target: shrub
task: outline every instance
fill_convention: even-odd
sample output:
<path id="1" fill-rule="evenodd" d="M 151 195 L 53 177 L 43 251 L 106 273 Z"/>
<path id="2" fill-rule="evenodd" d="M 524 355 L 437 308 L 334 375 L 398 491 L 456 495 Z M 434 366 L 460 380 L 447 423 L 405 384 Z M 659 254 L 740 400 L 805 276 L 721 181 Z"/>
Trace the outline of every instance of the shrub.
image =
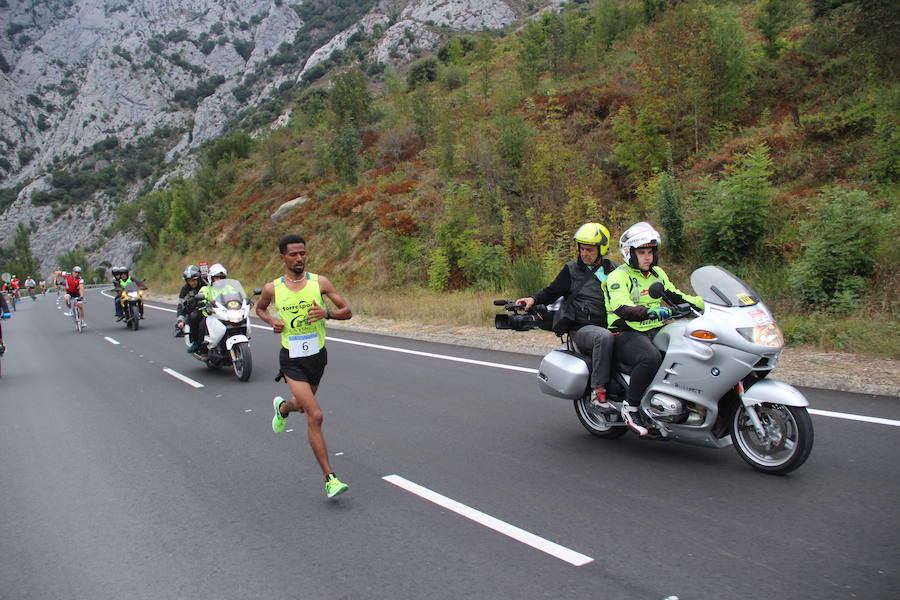
<path id="1" fill-rule="evenodd" d="M 754 253 L 762 247 L 762 241 L 768 229 L 767 222 L 773 191 L 769 180 L 772 174 L 772 166 L 767 145 L 761 144 L 748 153 L 740 157 L 735 164 L 727 168 L 724 178 L 718 182 L 707 180 L 701 194 L 704 198 L 703 213 L 700 217 L 701 245 L 707 256 L 726 265 L 734 265 L 753 257 Z"/>
<path id="2" fill-rule="evenodd" d="M 873 250 L 875 246 L 875 220 L 877 214 L 866 192 L 858 190 L 850 191 L 834 187 L 823 190 L 819 195 L 810 220 L 801 227 L 803 243 L 801 257 L 792 267 L 790 282 L 791 286 L 807 304 L 823 307 L 842 313 L 854 308 L 866 287 L 866 280 L 872 273 L 874 263 Z"/>
<path id="3" fill-rule="evenodd" d="M 417 87 L 421 84 L 435 81 L 437 79 L 439 64 L 437 58 L 430 56 L 413 64 L 409 69 L 407 76 L 407 84 L 410 89 Z"/>
<path id="4" fill-rule="evenodd" d="M 520 257 L 512 263 L 509 276 L 513 291 L 516 297 L 525 297 L 535 293 L 547 285 L 544 266 L 541 261 L 531 257 Z"/>
<path id="5" fill-rule="evenodd" d="M 499 289 L 505 277 L 505 270 L 507 256 L 506 251 L 501 245 L 488 245 L 477 241 L 472 244 L 469 254 L 460 259 L 460 266 L 464 268 L 469 278 L 476 288 L 493 291 Z"/>
<path id="6" fill-rule="evenodd" d="M 437 292 L 445 291 L 448 286 L 450 278 L 450 262 L 445 252 L 440 248 L 434 248 L 430 255 L 428 274 L 428 285 L 431 290 Z"/>

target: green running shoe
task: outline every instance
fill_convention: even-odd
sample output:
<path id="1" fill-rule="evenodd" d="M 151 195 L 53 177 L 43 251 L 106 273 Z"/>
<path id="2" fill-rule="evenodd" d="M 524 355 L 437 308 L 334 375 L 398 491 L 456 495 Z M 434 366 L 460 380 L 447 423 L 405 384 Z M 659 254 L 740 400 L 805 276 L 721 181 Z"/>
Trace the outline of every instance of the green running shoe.
<path id="1" fill-rule="evenodd" d="M 285 401 L 281 396 L 277 396 L 273 399 L 274 415 L 272 422 L 272 428 L 275 433 L 281 433 L 285 430 L 286 417 L 283 417 L 280 412 L 280 407 Z"/>
<path id="2" fill-rule="evenodd" d="M 325 484 L 325 490 L 328 498 L 333 498 L 347 491 L 349 487 L 348 485 L 340 481 L 334 474 L 330 474 Z"/>

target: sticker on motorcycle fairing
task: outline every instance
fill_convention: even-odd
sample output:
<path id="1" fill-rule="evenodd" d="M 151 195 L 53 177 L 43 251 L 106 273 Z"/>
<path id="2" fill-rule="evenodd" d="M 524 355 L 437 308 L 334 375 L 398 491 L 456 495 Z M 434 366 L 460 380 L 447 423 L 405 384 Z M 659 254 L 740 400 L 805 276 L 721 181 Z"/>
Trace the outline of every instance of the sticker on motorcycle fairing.
<path id="1" fill-rule="evenodd" d="M 750 296 L 747 294 L 741 293 L 737 294 L 737 298 L 740 303 L 744 305 L 752 305 L 757 302 Z"/>
<path id="2" fill-rule="evenodd" d="M 317 354 L 320 350 L 319 345 L 318 334 L 314 333 L 300 335 L 292 335 L 288 336 L 289 358 L 296 358 L 310 356 Z"/>
<path id="3" fill-rule="evenodd" d="M 772 318 L 763 311 L 756 309 L 757 310 L 752 310 L 748 313 L 754 321 L 760 326 L 765 325 L 771 324 L 773 322 Z"/>
<path id="4" fill-rule="evenodd" d="M 710 371 L 712 375 L 717 377 L 718 376 L 720 375 L 720 371 L 719 369 L 714 367 Z"/>

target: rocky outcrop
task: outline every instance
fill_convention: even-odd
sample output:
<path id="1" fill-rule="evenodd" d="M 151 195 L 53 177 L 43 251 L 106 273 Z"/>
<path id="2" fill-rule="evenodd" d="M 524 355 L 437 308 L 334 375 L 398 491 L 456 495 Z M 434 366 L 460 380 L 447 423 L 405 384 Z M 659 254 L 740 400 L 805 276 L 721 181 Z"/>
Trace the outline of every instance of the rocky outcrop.
<path id="1" fill-rule="evenodd" d="M 30 201 L 32 191 L 48 187 L 44 178 L 56 159 L 75 156 L 113 135 L 120 145 L 147 138 L 164 127 L 182 133 L 165 147 L 167 161 L 184 160 L 194 149 L 218 136 L 227 122 L 240 111 L 266 99 L 280 84 L 300 81 L 304 72 L 328 59 L 335 50 L 344 50 L 357 30 L 379 37 L 371 42 L 367 61 L 400 65 L 434 49 L 454 30 L 479 30 L 503 27 L 524 16 L 513 11 L 517 4 L 504 0 L 380 0 L 356 23 L 336 35 L 299 63 L 270 69 L 271 60 L 304 29 L 297 0 L 41 0 L 0 0 L 0 188 L 34 180 L 0 216 L 0 245 L 9 245 L 17 223 L 26 217 L 38 227 L 32 237 L 32 251 L 50 266 L 56 255 L 76 245 L 95 248 L 93 259 L 126 262 L 139 248 L 139 242 L 118 235 L 109 240 L 99 239 L 99 232 L 111 223 L 115 204 L 135 197 L 98 197 L 73 207 L 33 206 Z M 254 85 L 243 85 L 248 75 L 254 77 Z"/>

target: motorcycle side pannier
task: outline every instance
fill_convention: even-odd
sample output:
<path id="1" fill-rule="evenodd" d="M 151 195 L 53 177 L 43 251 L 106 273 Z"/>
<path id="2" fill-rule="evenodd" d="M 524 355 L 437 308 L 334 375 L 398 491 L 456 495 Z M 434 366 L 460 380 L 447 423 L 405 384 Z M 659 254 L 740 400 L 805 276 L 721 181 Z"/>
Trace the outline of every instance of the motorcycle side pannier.
<path id="1" fill-rule="evenodd" d="M 537 375 L 541 391 L 546 394 L 562 398 L 573 400 L 580 398 L 586 391 L 589 380 L 589 365 L 586 358 L 573 352 L 564 350 L 556 350 L 547 354 L 540 363 L 538 375 Z"/>

